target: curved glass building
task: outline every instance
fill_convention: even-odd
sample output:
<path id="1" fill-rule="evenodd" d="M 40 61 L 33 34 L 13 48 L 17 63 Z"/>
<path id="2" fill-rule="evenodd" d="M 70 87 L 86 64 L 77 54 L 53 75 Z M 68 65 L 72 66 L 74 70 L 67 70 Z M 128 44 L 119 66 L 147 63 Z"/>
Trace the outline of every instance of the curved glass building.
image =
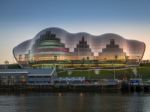
<path id="1" fill-rule="evenodd" d="M 87 33 L 81 32 L 83 33 L 70 33 L 62 29 L 58 28 L 47 28 L 38 33 L 33 39 L 25 41 L 20 44 L 13 49 L 13 53 L 16 60 L 22 68 L 23 67 L 47 68 L 55 66 L 62 68 L 63 67 L 69 68 L 88 67 L 105 67 L 109 66 L 110 67 L 116 65 L 114 66 L 122 67 L 131 66 L 135 66 L 139 65 L 145 51 L 145 44 L 142 42 L 135 40 L 130 40 L 126 39 L 119 35 L 111 33 L 108 33 L 96 36 Z"/>

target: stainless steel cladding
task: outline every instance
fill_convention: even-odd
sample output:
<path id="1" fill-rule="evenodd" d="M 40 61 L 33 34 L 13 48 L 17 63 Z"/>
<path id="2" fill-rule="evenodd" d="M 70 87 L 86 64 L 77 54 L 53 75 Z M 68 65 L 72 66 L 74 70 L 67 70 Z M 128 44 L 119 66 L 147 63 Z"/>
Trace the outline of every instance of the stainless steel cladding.
<path id="1" fill-rule="evenodd" d="M 114 64 L 122 65 L 127 66 L 134 66 L 139 65 L 145 51 L 145 44 L 142 42 L 135 40 L 130 40 L 126 39 L 119 35 L 111 33 L 108 33 L 96 36 L 87 33 L 81 32 L 83 33 L 70 33 L 62 29 L 58 28 L 47 28 L 38 33 L 33 39 L 29 40 L 26 41 L 20 44 L 13 49 L 14 56 L 18 63 L 23 67 L 34 67 L 38 68 L 42 67 L 46 68 L 47 67 L 51 67 L 55 66 L 62 67 L 98 67 L 105 66 L 106 64 L 111 66 Z"/>

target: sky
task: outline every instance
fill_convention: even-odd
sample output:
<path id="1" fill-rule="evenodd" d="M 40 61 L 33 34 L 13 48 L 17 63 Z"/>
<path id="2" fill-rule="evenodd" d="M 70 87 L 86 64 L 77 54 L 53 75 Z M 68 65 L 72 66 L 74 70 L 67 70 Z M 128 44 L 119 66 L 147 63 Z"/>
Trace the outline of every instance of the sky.
<path id="1" fill-rule="evenodd" d="M 28 39 L 32 39 L 38 32 L 46 28 L 51 27 L 57 27 L 62 28 L 68 31 L 73 33 L 80 32 L 87 32 L 94 35 L 98 35 L 106 33 L 116 33 L 128 39 L 139 40 L 145 42 L 146 46 L 146 50 L 143 59 L 150 59 L 150 42 L 149 38 L 150 34 L 150 0 L 0 0 L 0 64 L 3 64 L 6 59 L 11 63 L 15 63 L 15 59 L 14 59 L 12 51 L 15 46 L 24 41 Z"/>

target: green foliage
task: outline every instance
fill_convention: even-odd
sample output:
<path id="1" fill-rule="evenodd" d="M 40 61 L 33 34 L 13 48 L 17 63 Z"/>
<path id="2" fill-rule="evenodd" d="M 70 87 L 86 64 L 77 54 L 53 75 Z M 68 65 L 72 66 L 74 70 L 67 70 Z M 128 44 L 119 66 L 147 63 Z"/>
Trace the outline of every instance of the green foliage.
<path id="1" fill-rule="evenodd" d="M 144 66 L 138 68 L 138 74 L 140 74 L 141 75 L 143 79 L 150 79 L 150 67 L 146 66 L 142 67 Z"/>
<path id="2" fill-rule="evenodd" d="M 143 63 L 139 65 L 142 67 L 150 67 L 150 63 Z"/>
<path id="3" fill-rule="evenodd" d="M 17 64 L 9 64 L 8 67 L 8 69 L 21 69 L 21 67 Z"/>

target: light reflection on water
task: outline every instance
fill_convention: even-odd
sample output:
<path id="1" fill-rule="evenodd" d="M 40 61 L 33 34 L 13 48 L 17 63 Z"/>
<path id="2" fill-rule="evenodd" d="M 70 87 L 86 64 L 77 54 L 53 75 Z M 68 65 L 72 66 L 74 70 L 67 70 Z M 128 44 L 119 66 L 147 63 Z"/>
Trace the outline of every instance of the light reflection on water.
<path id="1" fill-rule="evenodd" d="M 19 95 L 13 94 L 7 95 L 1 94 L 0 97 L 0 112 L 150 112 L 150 94 L 138 94 L 138 93 L 122 95 L 122 94 L 108 94 L 88 93 L 35 93 L 31 94 L 20 94 Z"/>

